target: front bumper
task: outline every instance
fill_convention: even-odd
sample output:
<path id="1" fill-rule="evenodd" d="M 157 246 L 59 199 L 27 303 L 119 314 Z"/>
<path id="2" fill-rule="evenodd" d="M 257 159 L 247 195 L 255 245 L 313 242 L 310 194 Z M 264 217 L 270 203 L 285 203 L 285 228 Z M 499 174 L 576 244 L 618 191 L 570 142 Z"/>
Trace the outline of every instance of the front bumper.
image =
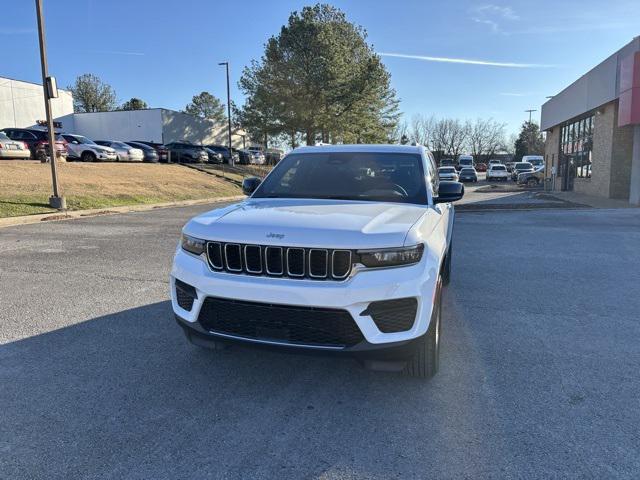
<path id="1" fill-rule="evenodd" d="M 205 347 L 211 347 L 218 343 L 238 344 L 253 347 L 282 351 L 295 354 L 304 353 L 324 355 L 339 355 L 353 357 L 362 361 L 385 362 L 405 362 L 414 355 L 417 345 L 424 340 L 423 336 L 407 340 L 380 344 L 372 344 L 365 340 L 353 346 L 342 349 L 328 349 L 308 347 L 302 347 L 297 345 L 287 344 L 221 335 L 206 331 L 199 323 L 190 322 L 175 314 L 175 320 L 192 343 Z M 397 368 L 402 368 L 404 364 L 398 364 Z"/>
<path id="2" fill-rule="evenodd" d="M 406 267 L 359 271 L 345 281 L 329 281 L 253 276 L 212 271 L 204 260 L 177 249 L 170 278 L 172 307 L 176 315 L 184 325 L 204 335 L 216 335 L 203 329 L 198 320 L 205 298 L 212 297 L 274 305 L 337 309 L 348 312 L 360 331 L 367 345 L 393 348 L 395 344 L 409 341 L 423 336 L 428 329 L 439 268 L 439 259 L 434 257 L 427 248 L 420 263 Z M 415 319 L 410 329 L 398 332 L 385 333 L 380 330 L 371 316 L 364 313 L 372 302 L 415 297 L 417 304 Z M 178 304 L 175 285 L 176 279 L 194 287 L 197 295 L 190 310 L 185 310 Z M 289 345 L 297 349 L 317 349 L 306 345 Z M 269 343 L 255 339 L 245 341 L 252 343 Z M 361 349 L 356 345 L 342 350 Z"/>
<path id="3" fill-rule="evenodd" d="M 96 152 L 95 154 L 97 159 L 99 160 L 110 161 L 116 161 L 117 159 L 117 155 L 116 153 Z"/>

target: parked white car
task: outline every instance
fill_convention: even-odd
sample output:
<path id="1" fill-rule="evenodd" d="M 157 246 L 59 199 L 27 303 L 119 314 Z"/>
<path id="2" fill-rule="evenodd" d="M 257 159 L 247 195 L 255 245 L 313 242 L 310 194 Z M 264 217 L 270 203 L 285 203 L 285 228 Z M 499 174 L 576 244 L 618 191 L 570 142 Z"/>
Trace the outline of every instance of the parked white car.
<path id="1" fill-rule="evenodd" d="M 486 174 L 486 180 L 489 181 L 495 180 L 502 181 L 507 181 L 509 177 L 509 173 L 505 165 L 499 164 L 490 164 Z"/>
<path id="2" fill-rule="evenodd" d="M 126 143 L 119 141 L 99 140 L 94 143 L 99 145 L 113 148 L 116 153 L 117 161 L 142 162 L 144 158 L 144 153 L 142 149 L 134 147 Z"/>
<path id="3" fill-rule="evenodd" d="M 457 170 L 452 166 L 446 166 L 438 168 L 438 176 L 440 180 L 453 181 L 459 181 L 459 176 Z"/>
<path id="4" fill-rule="evenodd" d="M 421 146 L 395 145 L 336 145 L 301 147 L 288 154 L 263 181 L 256 177 L 244 179 L 243 188 L 248 200 L 199 215 L 185 225 L 175 253 L 170 282 L 172 305 L 176 320 L 192 343 L 217 349 L 227 342 L 268 345 L 274 347 L 355 355 L 370 368 L 401 371 L 420 377 L 430 377 L 438 371 L 442 296 L 442 287 L 450 281 L 454 208 L 450 202 L 460 199 L 465 189 L 459 182 L 438 182 L 433 155 Z"/>
<path id="5" fill-rule="evenodd" d="M 81 135 L 71 134 L 62 134 L 63 138 L 67 141 L 68 160 L 79 160 L 89 162 L 100 160 L 103 161 L 114 161 L 118 158 L 115 151 L 112 147 L 98 145 L 93 141 Z"/>
<path id="6" fill-rule="evenodd" d="M 253 164 L 257 164 L 262 165 L 266 164 L 266 157 L 264 153 L 260 148 L 251 147 L 247 149 L 251 154 L 252 155 L 251 162 Z"/>

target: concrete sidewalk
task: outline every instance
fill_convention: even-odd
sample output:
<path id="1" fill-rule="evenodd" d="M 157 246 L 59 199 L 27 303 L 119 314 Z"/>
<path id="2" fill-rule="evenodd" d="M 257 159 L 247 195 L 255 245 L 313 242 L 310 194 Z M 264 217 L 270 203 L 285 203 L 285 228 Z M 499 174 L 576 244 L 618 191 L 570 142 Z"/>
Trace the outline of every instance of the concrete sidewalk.
<path id="1" fill-rule="evenodd" d="M 625 208 L 638 208 L 640 207 L 630 204 L 628 200 L 618 199 L 612 199 L 569 191 L 556 191 L 552 192 L 542 192 L 547 196 L 555 198 L 562 201 L 589 206 L 589 207 L 602 209 Z"/>

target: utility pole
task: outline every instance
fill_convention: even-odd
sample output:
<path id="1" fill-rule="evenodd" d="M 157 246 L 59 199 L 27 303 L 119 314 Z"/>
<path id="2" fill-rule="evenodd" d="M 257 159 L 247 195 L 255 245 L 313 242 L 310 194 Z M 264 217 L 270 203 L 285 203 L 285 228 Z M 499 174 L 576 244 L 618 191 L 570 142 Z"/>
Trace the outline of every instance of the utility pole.
<path id="1" fill-rule="evenodd" d="M 530 110 L 526 110 L 524 111 L 529 113 L 529 123 L 531 123 L 532 119 L 532 113 L 538 111 L 534 109 L 528 109 Z"/>
<path id="2" fill-rule="evenodd" d="M 66 201 L 64 197 L 59 195 L 59 189 L 56 165 L 55 133 L 54 129 L 50 99 L 57 97 L 57 89 L 54 79 L 48 75 L 44 21 L 42 7 L 42 0 L 35 0 L 37 17 L 42 78 L 46 117 L 48 131 L 50 160 L 53 189 L 53 194 L 49 199 L 50 207 L 62 210 L 66 208 Z"/>
<path id="3" fill-rule="evenodd" d="M 529 109 L 524 111 L 529 113 L 529 137 L 527 141 L 527 146 L 526 153 L 528 154 L 532 153 L 533 137 L 533 132 L 531 131 L 532 113 L 538 111 L 534 109 Z"/>
<path id="4" fill-rule="evenodd" d="M 228 163 L 233 166 L 232 141 L 231 116 L 230 84 L 229 73 L 229 61 L 225 62 L 221 62 L 217 65 L 222 66 L 223 64 L 226 68 L 227 95 L 228 124 L 228 145 L 230 158 Z"/>

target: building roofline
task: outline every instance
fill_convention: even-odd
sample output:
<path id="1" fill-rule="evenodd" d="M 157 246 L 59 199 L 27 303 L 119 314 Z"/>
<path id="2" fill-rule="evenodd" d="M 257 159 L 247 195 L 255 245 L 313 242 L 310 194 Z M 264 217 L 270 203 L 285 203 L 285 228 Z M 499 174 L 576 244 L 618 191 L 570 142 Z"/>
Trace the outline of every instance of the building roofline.
<path id="1" fill-rule="evenodd" d="M 635 37 L 629 42 L 619 49 L 605 58 L 601 61 L 595 65 L 589 70 L 557 93 L 551 98 L 546 101 L 541 105 L 543 106 L 553 101 L 555 97 L 560 95 L 565 92 L 571 88 L 583 78 L 588 76 L 601 65 L 611 58 L 618 55 L 620 52 L 634 43 L 638 42 L 638 46 L 640 49 L 640 35 Z"/>
<path id="2" fill-rule="evenodd" d="M 155 107 L 151 108 L 144 109 L 122 110 L 117 110 L 119 109 L 113 110 L 94 112 L 76 112 L 72 113 L 75 115 L 92 114 L 108 113 L 119 112 L 143 111 L 156 110 L 169 110 L 164 108 L 158 107 Z"/>
<path id="3" fill-rule="evenodd" d="M 602 82 L 598 82 L 597 78 L 608 67 L 604 64 L 614 61 L 619 64 L 621 53 L 626 50 L 635 51 L 640 51 L 640 36 L 635 36 L 631 41 L 627 43 L 595 65 L 541 105 L 541 119 L 540 126 L 542 130 L 549 130 L 553 127 L 601 106 L 618 98 L 619 78 L 619 72 L 616 72 L 616 78 L 609 80 L 616 85 L 608 84 L 613 89 L 610 94 L 604 95 L 601 90 L 599 94 L 586 93 L 581 94 L 580 89 L 582 84 L 593 84 L 598 85 L 602 87 Z M 558 115 L 557 108 L 566 108 L 562 103 L 571 102 L 572 98 L 575 101 L 585 102 L 585 108 L 584 112 L 572 112 L 571 116 L 563 119 L 558 122 L 558 118 L 565 116 L 563 115 Z M 548 116 L 557 117 L 552 120 Z"/>
<path id="4" fill-rule="evenodd" d="M 0 74 L 0 80 L 8 80 L 18 82 L 25 83 L 42 87 L 42 84 L 38 82 L 34 82 L 25 80 L 17 79 L 9 77 L 1 76 Z M 62 91 L 71 94 L 69 90 L 61 88 L 58 88 L 59 91 Z"/>

